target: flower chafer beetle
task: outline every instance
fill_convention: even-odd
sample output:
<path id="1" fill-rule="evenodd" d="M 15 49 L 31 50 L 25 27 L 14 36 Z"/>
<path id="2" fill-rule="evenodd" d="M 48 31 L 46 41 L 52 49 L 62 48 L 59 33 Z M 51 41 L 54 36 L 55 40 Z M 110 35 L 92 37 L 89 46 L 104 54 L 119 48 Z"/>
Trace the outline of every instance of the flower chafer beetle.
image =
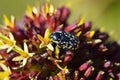
<path id="1" fill-rule="evenodd" d="M 79 40 L 77 37 L 70 33 L 61 31 L 57 31 L 59 32 L 55 32 L 50 35 L 50 37 L 52 41 L 53 42 L 57 44 L 57 46 L 64 49 L 73 50 L 77 49 L 79 46 L 80 41 Z"/>

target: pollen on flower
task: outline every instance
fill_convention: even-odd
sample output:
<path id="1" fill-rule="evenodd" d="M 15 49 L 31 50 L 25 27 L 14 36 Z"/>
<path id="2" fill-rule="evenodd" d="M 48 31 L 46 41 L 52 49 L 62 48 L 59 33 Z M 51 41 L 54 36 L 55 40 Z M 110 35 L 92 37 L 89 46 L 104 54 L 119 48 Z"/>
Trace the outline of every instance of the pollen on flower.
<path id="1" fill-rule="evenodd" d="M 80 19 L 71 24 L 67 23 L 67 20 L 70 15 L 70 12 L 68 8 L 64 7 L 57 8 L 52 4 L 48 1 L 49 2 L 44 4 L 40 7 L 34 7 L 28 6 L 23 18 L 23 24 L 19 25 L 17 23 L 19 22 L 12 15 L 10 21 L 6 15 L 4 15 L 4 20 L 5 24 L 0 27 L 0 80 L 119 80 L 120 78 L 120 45 L 115 41 L 111 41 L 107 38 L 110 36 L 106 33 L 100 30 L 91 29 L 92 25 L 91 22 L 87 21 L 83 18 Z"/>

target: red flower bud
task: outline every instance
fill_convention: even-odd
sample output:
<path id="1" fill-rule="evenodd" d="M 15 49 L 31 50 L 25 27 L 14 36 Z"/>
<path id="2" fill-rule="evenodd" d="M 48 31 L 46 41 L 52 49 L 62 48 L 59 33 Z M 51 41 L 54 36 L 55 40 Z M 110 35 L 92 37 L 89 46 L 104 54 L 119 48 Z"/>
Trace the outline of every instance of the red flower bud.
<path id="1" fill-rule="evenodd" d="M 108 61 L 104 63 L 104 67 L 106 68 L 110 67 L 111 63 L 112 62 Z"/>
<path id="2" fill-rule="evenodd" d="M 94 71 L 94 67 L 92 66 L 91 66 L 85 71 L 84 76 L 88 78 L 93 72 Z"/>
<path id="3" fill-rule="evenodd" d="M 102 80 L 104 72 L 105 71 L 99 71 L 97 75 L 95 80 Z"/>
<path id="4" fill-rule="evenodd" d="M 80 64 L 79 70 L 82 71 L 86 70 L 90 65 L 92 63 L 90 59 L 89 61 L 86 62 L 81 65 Z"/>

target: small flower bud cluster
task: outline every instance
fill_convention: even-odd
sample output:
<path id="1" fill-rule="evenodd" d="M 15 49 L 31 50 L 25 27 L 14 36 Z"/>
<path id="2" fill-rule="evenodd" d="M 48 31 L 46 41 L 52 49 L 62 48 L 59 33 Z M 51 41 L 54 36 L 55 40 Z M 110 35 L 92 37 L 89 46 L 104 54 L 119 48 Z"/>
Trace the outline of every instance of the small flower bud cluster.
<path id="1" fill-rule="evenodd" d="M 4 15 L 4 20 L 5 24 L 0 27 L 0 80 L 120 80 L 120 45 L 117 44 L 117 42 L 108 40 L 109 36 L 108 34 L 99 30 L 94 30 L 91 29 L 92 25 L 91 22 L 86 22 L 81 18 L 80 20 L 73 22 L 75 23 L 69 24 L 68 25 L 67 20 L 70 14 L 70 11 L 66 7 L 56 8 L 51 4 L 47 3 L 39 7 L 33 7 L 28 6 L 28 8 L 24 16 L 23 21 L 24 22 L 17 22 L 13 16 L 11 16 L 11 20 L 8 19 L 6 15 Z M 52 38 L 50 37 L 52 34 Z"/>

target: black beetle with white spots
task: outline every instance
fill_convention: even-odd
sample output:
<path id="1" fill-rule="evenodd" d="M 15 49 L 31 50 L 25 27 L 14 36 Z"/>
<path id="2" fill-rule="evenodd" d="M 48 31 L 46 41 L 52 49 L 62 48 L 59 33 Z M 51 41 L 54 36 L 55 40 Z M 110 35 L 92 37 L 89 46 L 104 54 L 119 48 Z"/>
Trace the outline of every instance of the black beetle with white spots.
<path id="1" fill-rule="evenodd" d="M 55 32 L 50 35 L 50 37 L 53 43 L 56 43 L 58 47 L 65 49 L 72 50 L 76 50 L 79 46 L 80 41 L 79 40 L 77 37 L 70 33 L 62 31 L 57 31 L 59 32 Z"/>

